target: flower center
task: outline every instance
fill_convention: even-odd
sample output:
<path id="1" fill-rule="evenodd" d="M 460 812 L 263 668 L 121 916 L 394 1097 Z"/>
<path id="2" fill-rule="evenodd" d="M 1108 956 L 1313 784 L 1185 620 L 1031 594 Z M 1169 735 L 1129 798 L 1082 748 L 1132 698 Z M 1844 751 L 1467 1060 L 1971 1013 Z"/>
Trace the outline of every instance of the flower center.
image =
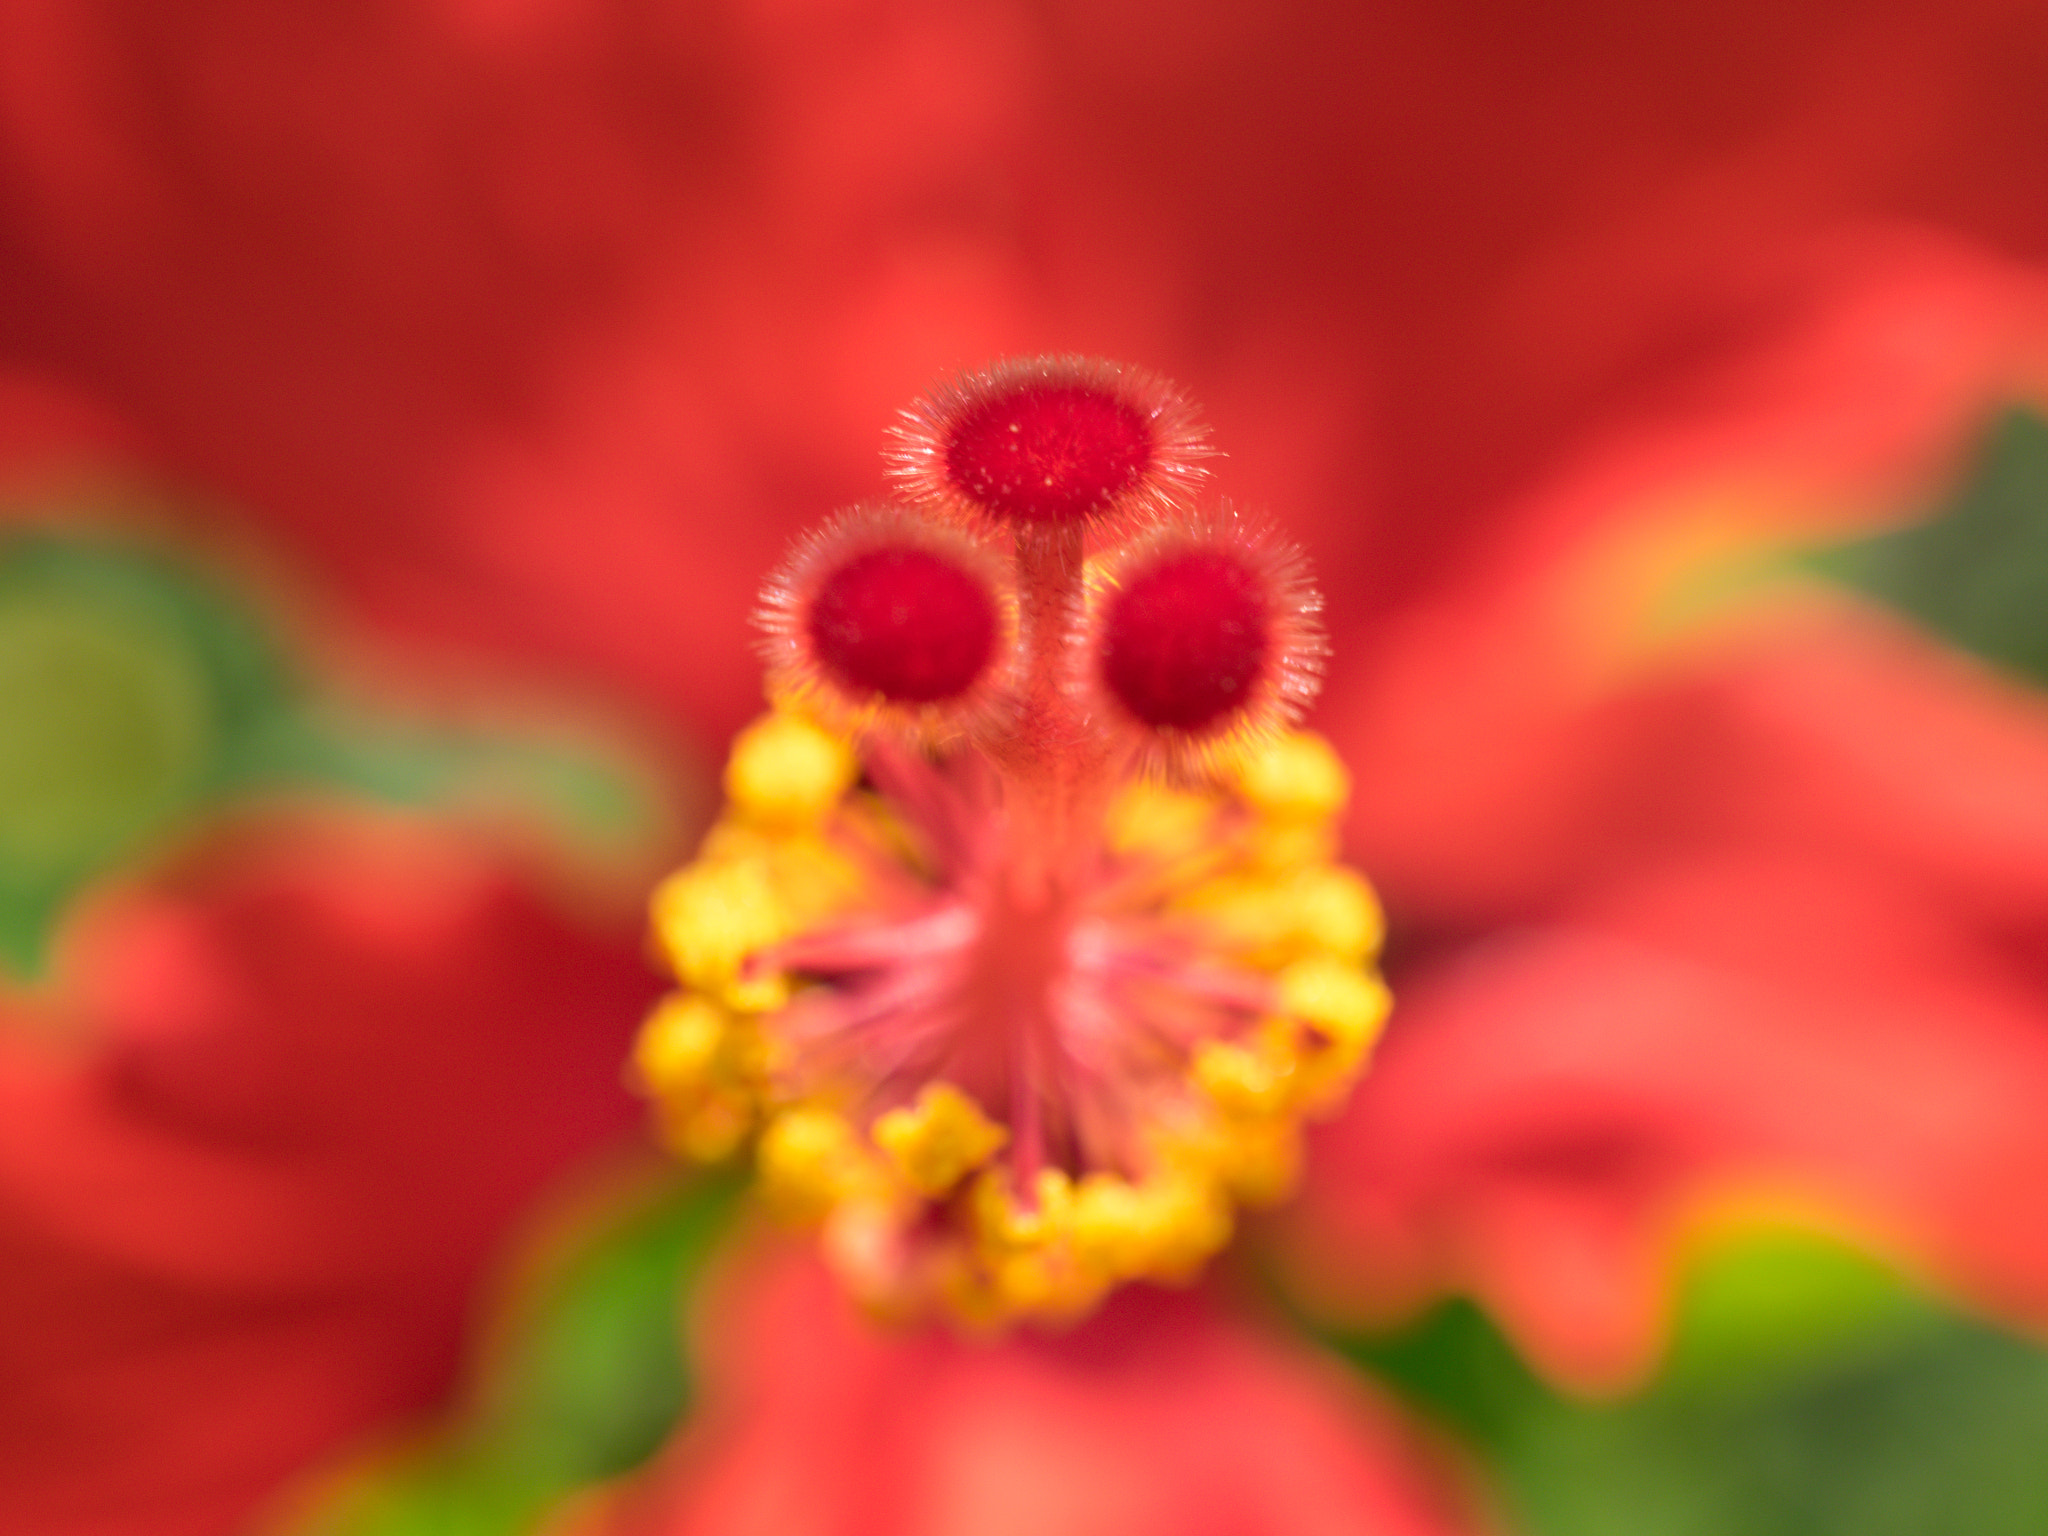
<path id="1" fill-rule="evenodd" d="M 1333 1109 L 1362 1065 L 1388 1005 L 1372 966 L 1381 924 L 1370 888 L 1331 858 L 1346 775 L 1320 738 L 1283 729 L 1314 668 L 1313 599 L 1287 554 L 1229 513 L 1183 516 L 1131 548 L 1090 554 L 1081 527 L 1045 528 L 1031 512 L 972 548 L 898 510 L 840 520 L 769 583 L 771 692 L 786 702 L 739 736 L 725 775 L 729 806 L 698 854 L 655 894 L 653 931 L 681 986 L 648 1021 L 635 1060 L 670 1144 L 692 1157 L 719 1158 L 752 1137 L 767 1198 L 793 1219 L 821 1222 L 828 1257 L 857 1294 L 884 1311 L 943 1309 L 974 1325 L 1079 1314 L 1122 1279 L 1186 1279 L 1230 1236 L 1234 1204 L 1279 1199 L 1294 1180 L 1302 1118 Z M 1126 439 L 1082 410 L 1057 417 L 1075 442 L 1066 462 L 1112 462 Z M 1105 685 L 1122 709 L 1098 708 L 1090 690 Z"/>

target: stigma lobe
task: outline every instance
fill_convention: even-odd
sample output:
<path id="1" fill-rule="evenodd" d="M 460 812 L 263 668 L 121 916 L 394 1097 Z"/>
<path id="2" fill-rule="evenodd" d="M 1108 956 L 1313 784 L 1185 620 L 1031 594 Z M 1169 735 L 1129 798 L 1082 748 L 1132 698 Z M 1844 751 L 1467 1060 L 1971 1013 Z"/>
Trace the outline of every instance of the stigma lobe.
<path id="1" fill-rule="evenodd" d="M 1247 705 L 1268 653 L 1269 617 L 1261 582 L 1247 563 L 1229 550 L 1197 547 L 1172 552 L 1133 575 L 1110 602 L 1103 629 L 1102 674 L 1109 689 L 1135 719 L 1151 727 L 1195 732 L 1212 726 Z"/>
<path id="2" fill-rule="evenodd" d="M 1207 476 L 1208 438 L 1192 409 L 1171 385 L 1140 370 L 1079 357 L 1046 356 L 1013 360 L 947 380 L 904 411 L 886 451 L 891 474 L 909 499 L 924 508 L 967 524 L 1022 530 L 1088 529 L 1113 540 L 1170 512 L 1188 509 Z"/>
<path id="3" fill-rule="evenodd" d="M 823 579 L 806 619 L 818 662 L 851 690 L 871 692 L 893 702 L 923 704 L 955 699 L 970 689 L 988 666 L 996 641 L 997 613 L 988 591 L 972 574 L 925 548 L 877 548 L 858 554 Z"/>
<path id="4" fill-rule="evenodd" d="M 869 504 L 848 509 L 805 538 L 766 583 L 754 618 L 761 631 L 770 689 L 779 698 L 802 702 L 822 719 L 853 732 L 873 731 L 935 747 L 964 735 L 996 729 L 1010 717 L 1017 660 L 1017 601 L 1000 552 L 965 529 L 940 525 L 905 508 Z"/>
<path id="5" fill-rule="evenodd" d="M 1164 520 L 1152 533 L 1102 562 L 1096 577 L 1088 643 L 1094 691 L 1104 706 L 1138 733 L 1145 762 L 1181 779 L 1214 771 L 1224 755 L 1293 725 L 1317 694 L 1326 648 L 1318 616 L 1322 605 L 1299 551 L 1276 538 L 1270 526 L 1222 504 L 1202 515 Z"/>
<path id="6" fill-rule="evenodd" d="M 999 515 L 1025 522 L 1060 523 L 1085 518 L 1102 510 L 1136 483 L 1153 458 L 1151 427 L 1139 412 L 1110 393 L 1081 386 L 1031 383 L 986 401 L 955 424 L 946 449 L 946 473 L 964 495 Z"/>

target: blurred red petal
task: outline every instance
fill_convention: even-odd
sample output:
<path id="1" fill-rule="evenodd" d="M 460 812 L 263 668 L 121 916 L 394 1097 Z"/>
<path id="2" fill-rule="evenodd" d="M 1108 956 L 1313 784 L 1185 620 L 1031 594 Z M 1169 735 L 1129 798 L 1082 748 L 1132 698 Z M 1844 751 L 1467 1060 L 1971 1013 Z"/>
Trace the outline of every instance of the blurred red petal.
<path id="1" fill-rule="evenodd" d="M 1627 837 L 1572 847 L 1545 905 L 1410 966 L 1384 1056 L 1312 1164 L 1312 1193 L 1296 1220 L 1312 1283 L 1328 1299 L 1393 1309 L 1441 1282 L 1484 1296 L 1542 1362 L 1566 1378 L 1599 1385 L 1638 1375 L 1654 1356 L 1673 1237 L 1691 1209 L 1715 1192 L 1760 1190 L 1825 1200 L 1950 1283 L 2035 1322 L 2048 1317 L 2048 1249 L 2037 1214 L 2048 1155 L 2048 1001 L 2039 964 L 2048 900 L 2048 706 L 1887 623 L 1835 610 L 1771 628 L 1664 685 L 1660 730 L 1635 736 Z"/>
<path id="2" fill-rule="evenodd" d="M 1259 1532 L 1443 1536 L 1468 1529 L 1416 1442 L 1342 1370 L 1223 1316 L 1202 1296 L 1130 1291 L 1069 1336 L 986 1343 L 932 1335 L 891 1336 L 862 1321 L 809 1261 L 757 1263 L 713 1315 L 704 1416 L 644 1478 L 623 1487 L 572 1528 L 581 1536 L 862 1536 L 1003 1536 L 1054 1531 L 1080 1536 L 1205 1536 Z"/>
<path id="3" fill-rule="evenodd" d="M 402 822 L 293 816 L 246 825 L 99 911 L 66 962 L 83 984 L 63 1008 L 82 1040 L 39 1041 L 19 1029 L 0 1039 L 0 1415 L 0 1471 L 9 1531 L 29 1536 L 201 1536 L 237 1528 L 315 1457 L 441 1399 L 467 1339 L 469 1310 L 511 1227 L 555 1175 L 638 1118 L 617 1079 L 627 1033 L 651 989 L 636 953 L 556 913 L 514 872 L 453 835 Z"/>

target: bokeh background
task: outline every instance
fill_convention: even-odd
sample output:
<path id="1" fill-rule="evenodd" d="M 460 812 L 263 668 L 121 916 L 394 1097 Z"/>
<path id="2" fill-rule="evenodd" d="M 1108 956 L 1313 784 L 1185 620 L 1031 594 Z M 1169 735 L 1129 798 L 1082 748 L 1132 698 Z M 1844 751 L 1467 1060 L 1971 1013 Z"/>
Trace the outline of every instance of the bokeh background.
<path id="1" fill-rule="evenodd" d="M 1645 7 L 1006 0 L 347 0 L 11 0 L 0 27 L 0 1528 L 30 1536 L 509 1536 L 516 1532 L 1013 1532 L 2022 1533 L 2048 1522 L 2048 659 L 2048 16 L 2027 0 Z M 643 894 L 709 817 L 723 742 L 760 701 L 745 618 L 761 575 L 806 525 L 880 489 L 880 434 L 897 409 L 953 368 L 1050 350 L 1126 359 L 1176 379 L 1213 424 L 1230 497 L 1273 513 L 1317 563 L 1337 655 L 1317 717 L 1357 779 L 1348 840 L 1388 903 L 1397 1019 L 1358 1104 L 1320 1136 L 1306 1189 L 1191 1294 L 1133 1294 L 1070 1336 L 982 1344 L 865 1329 L 749 1213 L 737 1174 L 684 1174 L 653 1154 L 619 1065 L 657 982 L 640 953 Z"/>

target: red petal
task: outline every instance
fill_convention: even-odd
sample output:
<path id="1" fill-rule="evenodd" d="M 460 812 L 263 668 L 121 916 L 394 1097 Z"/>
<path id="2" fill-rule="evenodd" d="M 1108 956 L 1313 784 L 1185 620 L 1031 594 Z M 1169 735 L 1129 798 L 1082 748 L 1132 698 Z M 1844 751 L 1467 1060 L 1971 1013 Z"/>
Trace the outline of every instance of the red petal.
<path id="1" fill-rule="evenodd" d="M 1471 1528 L 1427 1474 L 1418 1443 L 1341 1371 L 1217 1313 L 1204 1297 L 1131 1290 L 1064 1338 L 1019 1336 L 995 1345 L 927 1334 L 892 1337 L 854 1315 L 834 1286 L 806 1260 L 753 1264 L 716 1312 L 703 1421 L 676 1443 L 650 1474 L 618 1491 L 577 1536 L 1009 1536 L 1095 1536 L 1212 1536 L 1256 1532 L 1445 1536 Z"/>
<path id="2" fill-rule="evenodd" d="M 72 958 L 94 992 L 77 1006 L 89 1042 L 80 1055 L 51 1055 L 16 1032 L 0 1041 L 0 1464 L 10 1528 L 45 1536 L 200 1536 L 239 1527 L 297 1472 L 342 1444 L 432 1406 L 448 1391 L 476 1290 L 511 1226 L 555 1175 L 638 1118 L 617 1080 L 627 1034 L 650 989 L 634 948 L 598 939 L 554 912 L 511 872 L 444 833 L 359 819 L 253 826 L 100 915 Z"/>

